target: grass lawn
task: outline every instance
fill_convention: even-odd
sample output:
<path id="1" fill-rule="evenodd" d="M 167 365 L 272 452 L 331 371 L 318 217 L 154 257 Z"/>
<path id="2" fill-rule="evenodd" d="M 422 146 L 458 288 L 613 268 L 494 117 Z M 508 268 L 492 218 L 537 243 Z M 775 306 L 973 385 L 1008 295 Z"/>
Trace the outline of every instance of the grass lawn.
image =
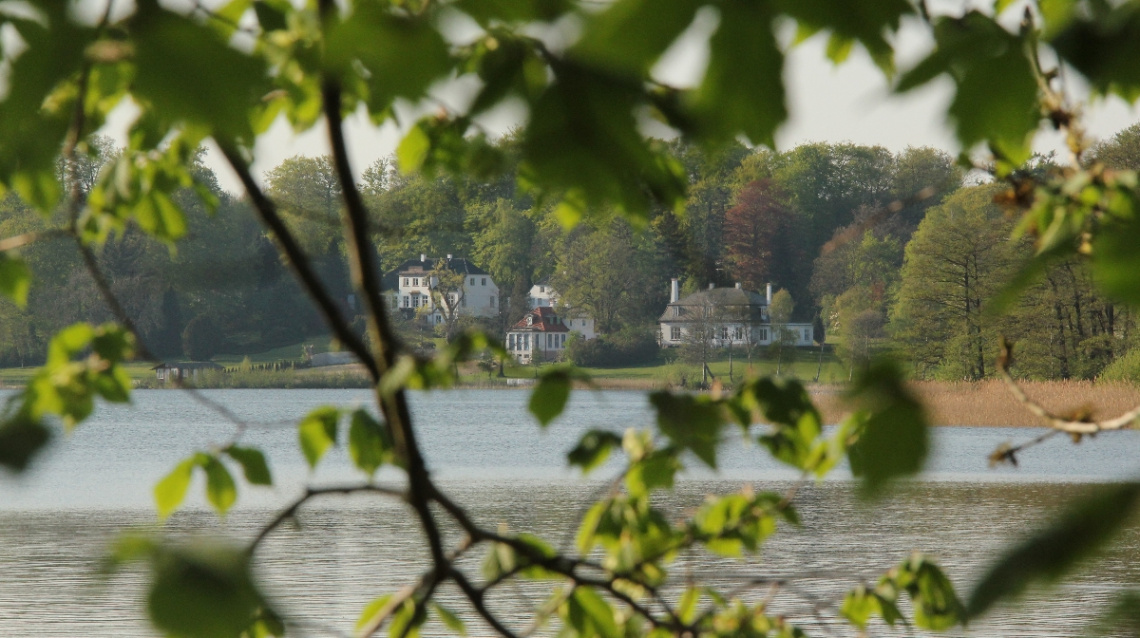
<path id="1" fill-rule="evenodd" d="M 306 344 L 313 344 L 313 354 L 327 352 L 331 349 L 333 338 L 329 335 L 310 338 L 312 339 L 259 353 L 249 354 L 222 354 L 214 356 L 211 360 L 223 366 L 231 366 L 241 363 L 247 356 L 251 363 L 271 363 L 283 360 L 295 360 L 300 361 L 302 357 L 302 346 Z"/>
<path id="2" fill-rule="evenodd" d="M 35 372 L 39 369 L 38 366 L 28 366 L 21 368 L 8 368 L 0 369 L 0 386 L 16 386 L 25 385 Z M 154 364 L 147 362 L 136 362 L 124 365 L 123 367 L 131 379 L 140 379 L 153 378 L 155 373 L 152 369 Z"/>

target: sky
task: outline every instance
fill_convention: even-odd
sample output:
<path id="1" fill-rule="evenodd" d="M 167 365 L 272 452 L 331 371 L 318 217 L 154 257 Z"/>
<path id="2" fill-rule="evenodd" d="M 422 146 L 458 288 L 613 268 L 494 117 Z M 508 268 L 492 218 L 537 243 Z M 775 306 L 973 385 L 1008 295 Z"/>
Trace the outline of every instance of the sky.
<path id="1" fill-rule="evenodd" d="M 788 51 L 784 73 L 790 117 L 776 134 L 777 150 L 785 150 L 807 142 L 850 142 L 866 145 L 879 145 L 895 152 L 914 146 L 933 146 L 957 156 L 961 149 L 945 119 L 946 108 L 953 96 L 953 82 L 944 77 L 906 95 L 892 95 L 887 80 L 859 47 L 844 64 L 836 66 L 824 56 L 825 36 L 815 36 Z M 716 15 L 704 13 L 663 56 L 654 70 L 655 78 L 677 86 L 692 86 L 700 79 L 707 59 L 707 47 L 702 43 L 716 26 Z M 323 125 L 297 136 L 282 118 L 256 142 L 254 172 L 259 178 L 284 160 L 295 155 L 318 156 L 329 152 Z M 377 129 L 362 114 L 348 119 L 346 129 L 354 170 L 358 175 L 376 160 L 392 155 L 401 137 L 401 127 L 391 122 Z M 1117 97 L 1084 104 L 1085 127 L 1093 139 L 1107 139 L 1120 130 L 1140 121 L 1140 108 L 1132 107 Z M 463 106 L 478 84 L 461 82 L 437 85 L 432 92 L 437 104 L 418 107 L 406 104 L 398 105 L 397 114 L 405 130 L 424 111 L 439 108 L 439 104 Z M 896 39 L 898 67 L 903 70 L 918 62 L 931 45 L 917 23 L 904 24 Z M 499 135 L 522 123 L 526 109 L 509 104 L 480 118 L 482 128 Z M 239 194 L 241 186 L 216 149 L 210 149 L 207 159 L 225 189 Z M 1035 150 L 1045 153 L 1055 150 L 1061 158 L 1067 156 L 1062 135 L 1044 130 L 1038 136 Z M 105 132 L 119 139 L 134 114 L 132 108 L 123 108 L 112 120 Z M 1074 75 L 1068 75 L 1066 88 L 1077 100 L 1087 101 L 1087 90 Z M 469 25 L 452 25 L 455 37 L 461 39 Z M 648 127 L 646 132 L 660 136 L 668 132 Z M 1007 15 L 1017 16 L 1020 11 L 1012 10 Z"/>

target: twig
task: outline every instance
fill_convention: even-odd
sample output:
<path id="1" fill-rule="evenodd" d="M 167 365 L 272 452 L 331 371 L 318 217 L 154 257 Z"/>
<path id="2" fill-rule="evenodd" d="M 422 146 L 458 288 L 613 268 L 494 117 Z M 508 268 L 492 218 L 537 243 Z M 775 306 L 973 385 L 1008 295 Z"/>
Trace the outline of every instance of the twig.
<path id="1" fill-rule="evenodd" d="M 33 231 L 5 238 L 0 241 L 0 252 L 5 252 L 17 249 L 35 243 L 46 240 L 67 237 L 71 235 L 67 230 L 60 228 L 55 228 L 42 231 Z"/>
<path id="2" fill-rule="evenodd" d="M 1047 426 L 1055 430 L 1075 435 L 1091 435 L 1100 432 L 1131 428 L 1140 418 L 1140 405 L 1114 418 L 1102 421 L 1082 420 L 1075 420 L 1056 415 L 1029 397 L 1013 378 L 1008 370 L 1012 360 L 1012 345 L 1003 338 L 1001 353 L 996 364 L 1002 379 L 1016 399 L 1028 410 L 1045 421 Z"/>
<path id="3" fill-rule="evenodd" d="M 254 553 L 258 546 L 277 528 L 285 522 L 295 516 L 299 508 L 307 502 L 315 498 L 330 495 L 343 495 L 367 492 L 380 494 L 391 497 L 405 499 L 406 493 L 400 490 L 371 484 L 359 485 L 320 487 L 308 487 L 303 495 L 295 500 L 287 507 L 279 512 L 271 521 L 261 528 L 246 550 L 250 554 Z"/>

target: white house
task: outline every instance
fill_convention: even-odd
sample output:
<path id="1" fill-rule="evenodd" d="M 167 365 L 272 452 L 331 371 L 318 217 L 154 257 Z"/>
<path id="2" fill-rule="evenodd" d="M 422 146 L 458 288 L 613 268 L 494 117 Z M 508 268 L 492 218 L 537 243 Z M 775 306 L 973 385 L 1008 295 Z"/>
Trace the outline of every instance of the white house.
<path id="1" fill-rule="evenodd" d="M 438 267 L 445 268 L 463 276 L 461 289 L 447 293 L 458 314 L 463 316 L 490 317 L 498 316 L 500 309 L 499 289 L 488 273 L 464 258 L 456 258 L 449 254 L 446 258 L 428 258 L 424 253 L 417 259 L 406 260 L 395 269 L 384 275 L 382 287 L 390 308 L 412 315 L 426 308 L 430 311 L 426 313 L 429 322 L 436 324 L 444 323 L 443 309 L 438 308 L 432 293 L 439 285 L 438 278 L 431 273 Z"/>
<path id="2" fill-rule="evenodd" d="M 782 333 L 793 346 L 809 346 L 814 343 L 813 326 L 809 323 L 789 323 L 776 326 L 771 323 L 768 311 L 771 301 L 772 290 L 769 283 L 765 295 L 743 289 L 739 283 L 733 288 L 717 288 L 710 284 L 710 288 L 680 298 L 678 279 L 671 281 L 670 302 L 659 319 L 660 329 L 660 341 L 663 347 L 681 346 L 695 329 L 709 335 L 715 347 L 748 344 L 767 345 L 777 341 Z"/>
<path id="3" fill-rule="evenodd" d="M 548 280 L 545 279 L 533 285 L 528 293 L 528 308 L 533 309 L 548 307 L 555 308 L 558 314 L 567 327 L 573 332 L 581 334 L 583 338 L 588 340 L 596 338 L 595 320 L 583 313 L 576 312 L 569 306 L 561 303 L 560 297 L 556 290 L 549 285 Z"/>
<path id="4" fill-rule="evenodd" d="M 555 360 L 564 352 L 571 331 L 550 306 L 544 306 L 533 309 L 509 329 L 505 337 L 504 345 L 508 352 L 520 363 L 527 364 L 536 359 L 543 361 Z"/>

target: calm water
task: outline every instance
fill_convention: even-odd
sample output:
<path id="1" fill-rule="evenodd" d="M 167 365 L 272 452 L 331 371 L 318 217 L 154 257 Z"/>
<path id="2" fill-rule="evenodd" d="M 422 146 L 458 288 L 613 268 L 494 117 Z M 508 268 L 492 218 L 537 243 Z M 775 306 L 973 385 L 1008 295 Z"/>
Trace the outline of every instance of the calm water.
<path id="1" fill-rule="evenodd" d="M 848 587 L 881 572 L 915 549 L 937 556 L 964 592 L 998 551 L 1090 484 L 1140 475 L 1140 436 L 1133 432 L 1106 434 L 1077 446 L 1057 438 L 1023 454 L 1021 468 L 988 469 L 985 457 L 999 442 L 1031 439 L 1040 431 L 996 428 L 944 428 L 936 430 L 935 451 L 924 481 L 909 485 L 874 510 L 857 504 L 844 477 L 802 490 L 798 500 L 804 526 L 785 529 L 766 545 L 760 558 L 730 562 L 698 554 L 684 556 L 674 571 L 730 588 L 747 579 L 780 578 L 790 582 L 772 606 L 817 635 L 850 633 L 834 626 L 834 604 Z M 134 406 L 107 406 L 71 436 L 56 443 L 31 472 L 19 477 L 0 475 L 0 636 L 153 636 L 140 612 L 141 573 L 126 572 L 103 584 L 93 573 L 105 545 L 123 528 L 154 526 L 150 486 L 190 452 L 229 439 L 235 428 L 180 392 L 137 392 Z M 602 483 L 582 480 L 564 468 L 564 455 L 585 429 L 648 426 L 652 417 L 642 393 L 577 393 L 567 414 L 543 432 L 524 411 L 528 393 L 512 391 L 458 391 L 414 396 L 413 406 L 429 462 L 444 487 L 486 524 L 536 532 L 557 544 L 570 542 L 566 535 Z M 283 527 L 258 554 L 255 568 L 279 607 L 301 623 L 300 635 L 345 635 L 365 602 L 410 582 L 426 565 L 418 534 L 398 505 L 364 495 L 317 502 L 301 512 L 299 527 Z M 278 486 L 243 490 L 236 511 L 222 523 L 203 508 L 198 484 L 191 488 L 191 507 L 171 518 L 167 532 L 177 535 L 226 535 L 246 539 L 306 483 L 340 483 L 355 478 L 343 450 L 334 450 L 314 474 L 309 472 L 296 448 L 292 418 L 319 404 L 367 404 L 365 391 L 219 391 L 208 393 L 250 422 L 242 442 L 265 449 Z M 1104 558 L 1059 590 L 1033 592 L 1024 605 L 1002 609 L 969 631 L 971 635 L 1041 636 L 1076 635 L 1117 590 L 1140 582 L 1140 532 L 1129 530 Z M 678 516 L 699 504 L 706 494 L 737 490 L 746 481 L 761 489 L 782 489 L 793 477 L 754 447 L 727 444 L 720 455 L 720 472 L 693 470 L 662 505 Z M 515 589 L 494 603 L 521 626 L 537 592 Z M 600 480 L 617 471 L 613 463 L 597 473 Z"/>

